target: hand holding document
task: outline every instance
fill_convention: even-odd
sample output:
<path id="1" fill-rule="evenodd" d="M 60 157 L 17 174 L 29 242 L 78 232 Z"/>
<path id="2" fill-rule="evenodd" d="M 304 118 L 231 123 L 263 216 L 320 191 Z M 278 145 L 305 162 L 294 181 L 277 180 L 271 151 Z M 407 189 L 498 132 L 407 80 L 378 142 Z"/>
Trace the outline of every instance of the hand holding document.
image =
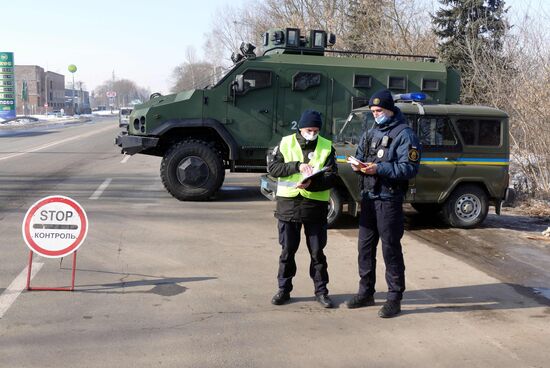
<path id="1" fill-rule="evenodd" d="M 325 172 L 330 169 L 330 166 L 326 166 L 321 169 L 317 169 L 315 168 L 308 174 L 302 173 L 302 179 L 296 186 L 305 184 L 308 180 L 317 177 L 321 175 Z"/>
<path id="2" fill-rule="evenodd" d="M 347 162 L 351 164 L 354 171 L 359 171 L 363 173 L 368 175 L 372 175 L 376 174 L 377 166 L 375 163 L 367 162 L 363 162 L 352 156 L 348 156 L 347 158 Z"/>
<path id="3" fill-rule="evenodd" d="M 352 156 L 348 156 L 346 161 L 352 165 L 358 167 L 359 169 L 367 167 L 370 164 L 361 161 L 356 158 Z"/>

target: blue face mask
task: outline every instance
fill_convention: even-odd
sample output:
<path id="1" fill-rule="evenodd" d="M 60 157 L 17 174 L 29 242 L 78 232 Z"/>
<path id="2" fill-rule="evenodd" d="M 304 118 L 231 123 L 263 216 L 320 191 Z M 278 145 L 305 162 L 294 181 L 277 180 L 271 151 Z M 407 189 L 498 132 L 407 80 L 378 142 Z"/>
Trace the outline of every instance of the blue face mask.
<path id="1" fill-rule="evenodd" d="M 375 122 L 379 125 L 382 125 L 386 123 L 390 120 L 390 118 L 384 114 L 382 114 L 375 118 Z"/>

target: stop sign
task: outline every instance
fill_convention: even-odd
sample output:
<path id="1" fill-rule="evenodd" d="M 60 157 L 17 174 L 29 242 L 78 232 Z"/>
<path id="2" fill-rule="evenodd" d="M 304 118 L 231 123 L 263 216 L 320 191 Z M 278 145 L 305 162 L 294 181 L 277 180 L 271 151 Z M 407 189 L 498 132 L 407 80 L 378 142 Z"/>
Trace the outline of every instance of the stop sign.
<path id="1" fill-rule="evenodd" d="M 84 240 L 87 234 L 88 226 L 88 222 L 86 214 L 83 208 L 75 201 L 68 197 L 56 195 L 43 198 L 32 205 L 27 212 L 24 218 L 22 226 L 23 237 L 27 245 L 32 251 L 45 257 L 52 258 L 63 257 L 77 250 Z"/>

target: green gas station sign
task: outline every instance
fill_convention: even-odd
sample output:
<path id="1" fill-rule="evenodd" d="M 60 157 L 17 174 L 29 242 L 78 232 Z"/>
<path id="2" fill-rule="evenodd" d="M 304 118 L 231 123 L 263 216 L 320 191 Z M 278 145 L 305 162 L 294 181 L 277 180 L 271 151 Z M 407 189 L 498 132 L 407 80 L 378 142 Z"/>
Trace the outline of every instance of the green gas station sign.
<path id="1" fill-rule="evenodd" d="M 0 119 L 10 119 L 16 117 L 16 103 L 15 80 L 15 74 L 13 56 L 13 52 L 0 52 Z"/>

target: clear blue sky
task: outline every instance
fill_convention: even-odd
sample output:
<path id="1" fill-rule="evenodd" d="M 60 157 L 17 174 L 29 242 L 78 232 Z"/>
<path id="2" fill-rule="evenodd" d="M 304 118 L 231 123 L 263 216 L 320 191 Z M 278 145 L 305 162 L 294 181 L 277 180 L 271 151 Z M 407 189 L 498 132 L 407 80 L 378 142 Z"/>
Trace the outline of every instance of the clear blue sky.
<path id="1" fill-rule="evenodd" d="M 96 0 L 92 1 L 40 0 L 2 0 L 0 7 L 2 12 L 0 24 L 0 51 L 14 52 L 15 64 L 39 65 L 47 69 L 64 75 L 69 79 L 68 64 L 75 64 L 78 68 L 74 79 L 83 81 L 89 91 L 112 77 L 113 69 L 117 78 L 127 78 L 135 81 L 140 86 L 167 93 L 173 68 L 185 60 L 186 46 L 194 46 L 200 56 L 205 39 L 204 35 L 212 23 L 215 10 L 228 2 L 223 0 L 201 0 L 197 1 L 181 0 Z M 240 4 L 243 0 L 232 0 L 230 4 Z"/>
<path id="2" fill-rule="evenodd" d="M 204 34 L 208 32 L 216 10 L 226 4 L 239 5 L 247 0 L 131 0 L 99 0 L 82 2 L 61 0 L 1 0 L 0 51 L 14 52 L 15 64 L 40 65 L 46 69 L 69 76 L 66 68 L 70 63 L 79 67 L 74 79 L 83 81 L 87 89 L 91 90 L 111 77 L 114 69 L 116 78 L 129 78 L 142 87 L 148 87 L 153 91 L 168 93 L 172 69 L 184 61 L 186 48 L 192 45 L 201 54 L 205 39 Z M 512 16 L 525 12 L 526 4 L 531 4 L 531 9 L 543 9 L 547 18 L 550 13 L 550 0 L 506 0 L 511 7 Z"/>

